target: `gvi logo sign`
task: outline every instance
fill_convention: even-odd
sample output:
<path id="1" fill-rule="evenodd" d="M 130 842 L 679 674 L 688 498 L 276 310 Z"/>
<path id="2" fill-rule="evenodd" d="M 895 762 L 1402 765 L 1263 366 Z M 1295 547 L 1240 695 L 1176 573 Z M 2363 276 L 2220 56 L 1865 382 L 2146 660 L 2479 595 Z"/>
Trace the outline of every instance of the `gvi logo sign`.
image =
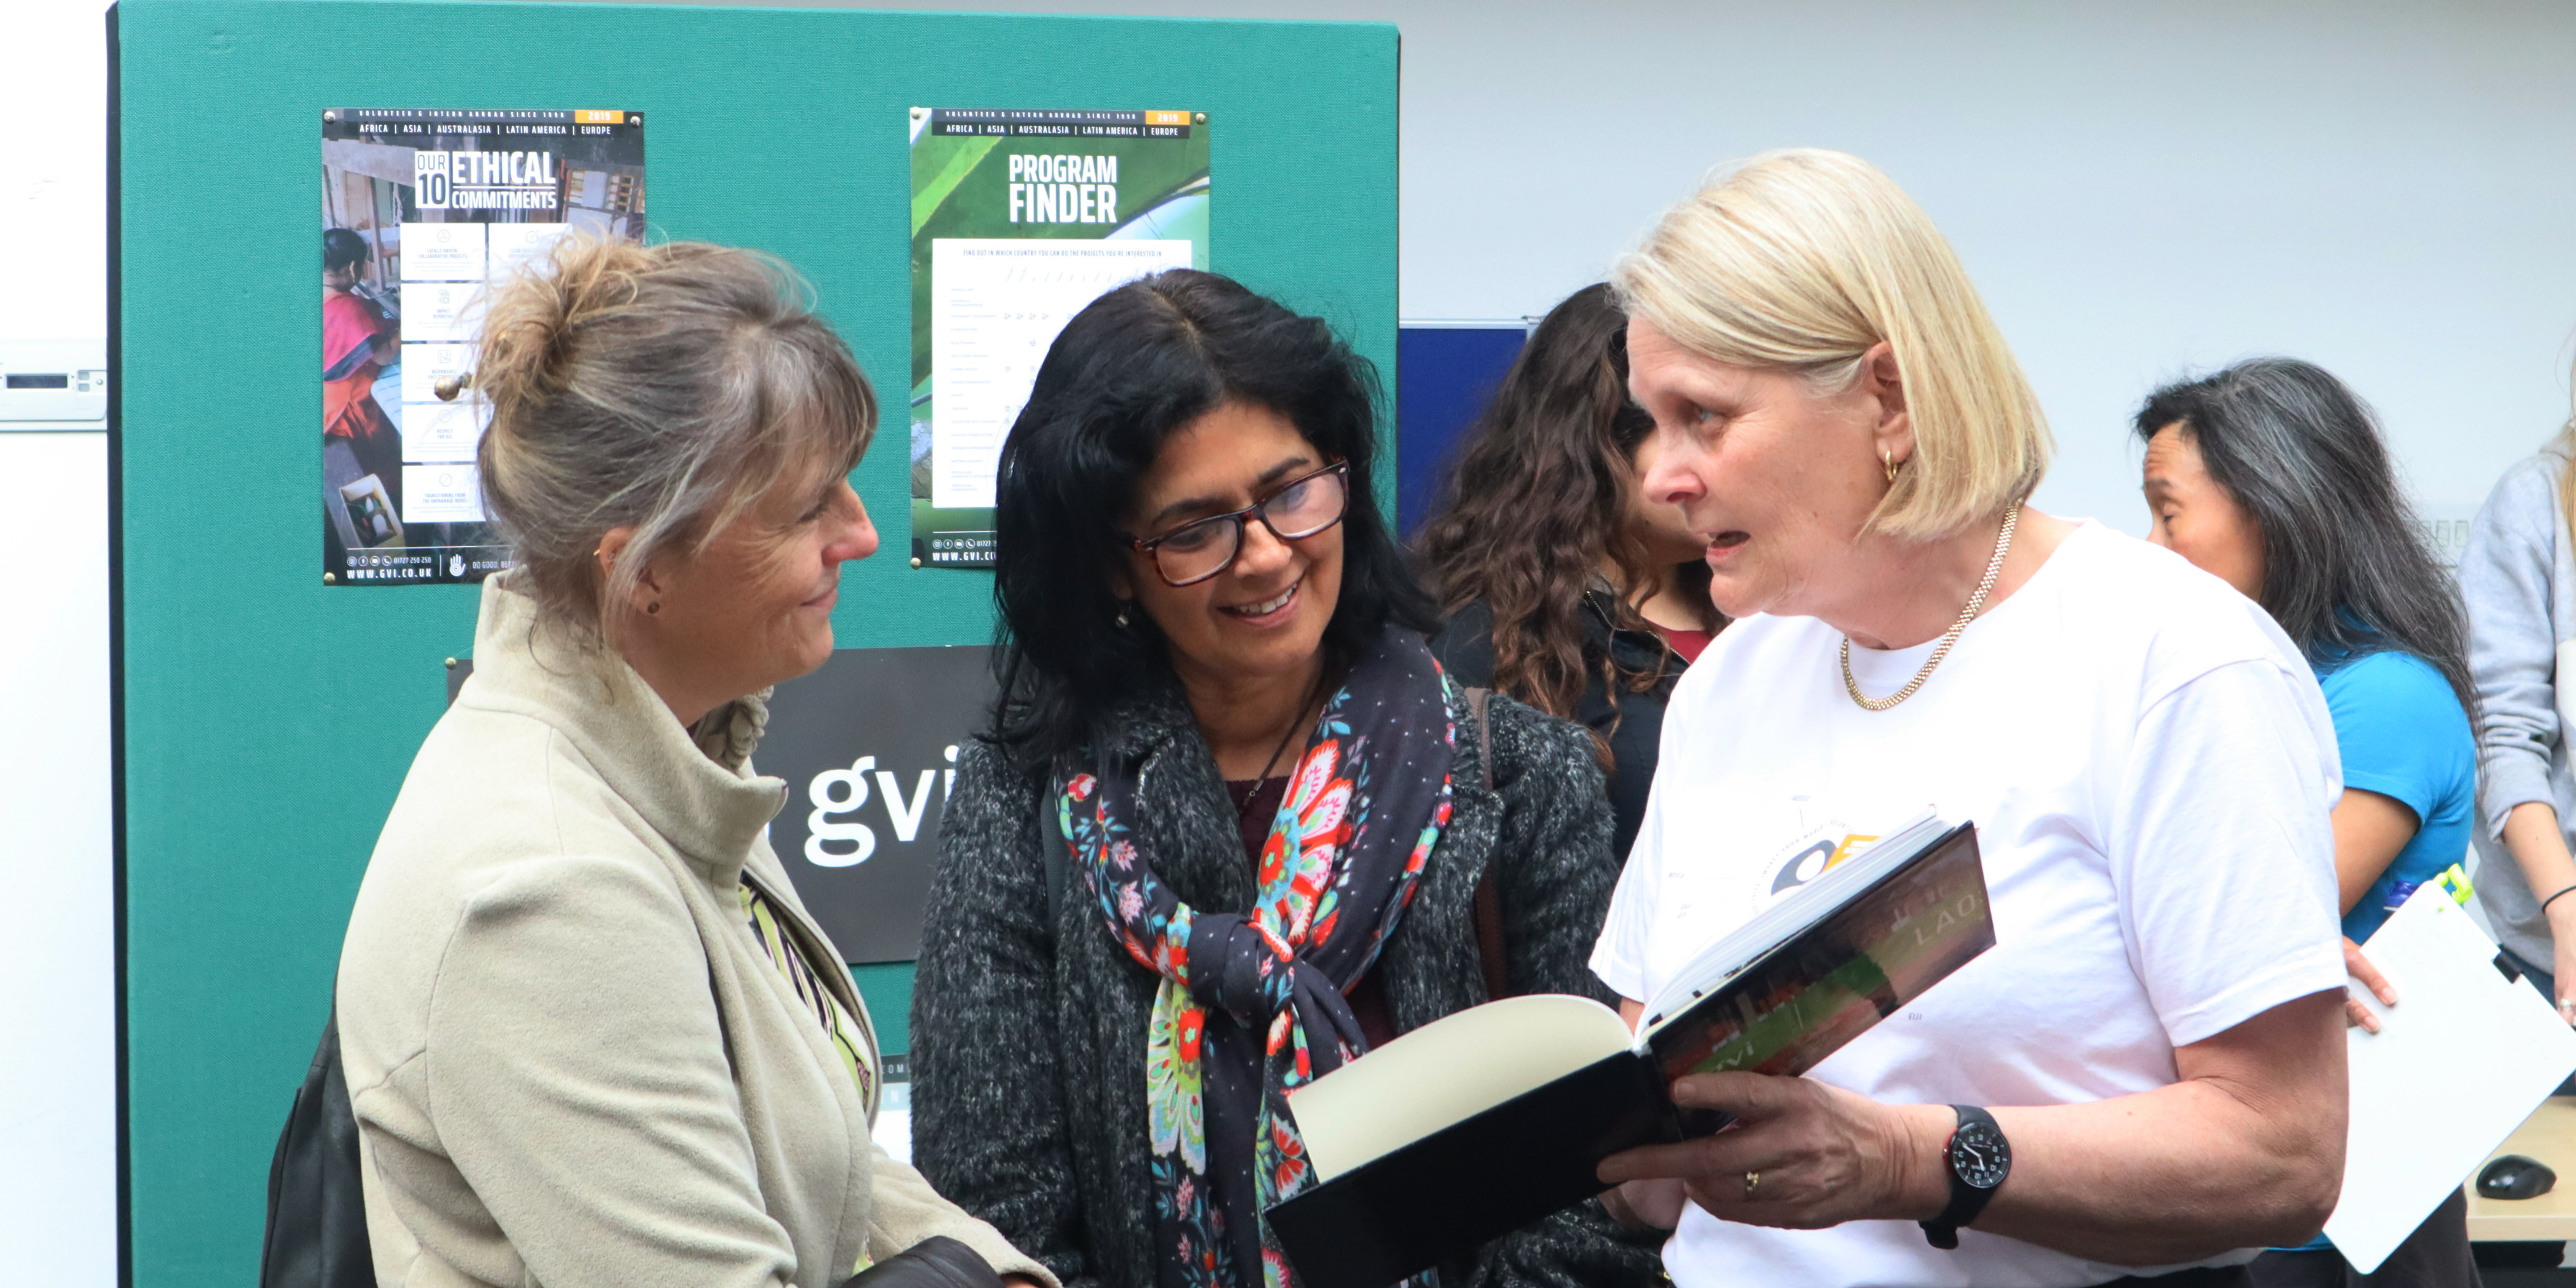
<path id="1" fill-rule="evenodd" d="M 876 768 L 876 756 L 861 756 L 846 769 L 828 768 L 813 776 L 806 795 L 814 808 L 807 818 L 808 835 L 803 847 L 804 857 L 815 866 L 830 868 L 852 867 L 866 862 L 878 847 L 874 828 L 856 818 L 833 822 L 832 815 L 857 815 L 874 797 L 879 800 L 896 841 L 913 843 L 927 813 L 934 779 L 938 785 L 943 810 L 954 783 L 958 745 L 951 744 L 944 748 L 945 770 L 922 769 L 908 797 L 898 773 Z"/>
<path id="2" fill-rule="evenodd" d="M 994 688 L 988 649 L 974 646 L 838 650 L 820 670 L 780 685 L 769 701 L 770 719 L 756 753 L 756 770 L 784 781 L 782 808 L 773 821 L 771 842 L 807 908 L 852 963 L 910 961 L 918 956 L 922 912 L 938 868 L 947 805 L 961 763 L 977 763 L 973 732 L 989 723 Z"/>

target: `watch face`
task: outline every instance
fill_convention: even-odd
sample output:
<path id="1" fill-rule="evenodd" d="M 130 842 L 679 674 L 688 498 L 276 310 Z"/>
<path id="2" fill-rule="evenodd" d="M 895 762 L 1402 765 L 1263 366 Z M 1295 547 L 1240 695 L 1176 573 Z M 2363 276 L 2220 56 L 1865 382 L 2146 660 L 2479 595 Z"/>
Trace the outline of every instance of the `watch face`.
<path id="1" fill-rule="evenodd" d="M 1954 1172 L 1962 1182 L 1976 1189 L 1992 1189 L 2001 1184 L 2010 1169 L 2010 1147 L 1999 1130 L 1983 1122 L 1962 1123 L 1955 1131 L 1949 1146 L 1949 1161 Z"/>

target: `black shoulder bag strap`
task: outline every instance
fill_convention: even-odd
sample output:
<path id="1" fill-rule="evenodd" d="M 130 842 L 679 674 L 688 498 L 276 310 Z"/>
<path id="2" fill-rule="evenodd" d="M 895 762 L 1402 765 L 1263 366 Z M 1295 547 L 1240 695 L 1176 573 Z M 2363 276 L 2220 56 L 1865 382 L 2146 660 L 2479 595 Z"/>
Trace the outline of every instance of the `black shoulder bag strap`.
<path id="1" fill-rule="evenodd" d="M 375 1288 L 376 1281 L 365 1217 L 359 1135 L 341 1064 L 335 1009 L 323 1032 L 314 1058 L 298 1090 L 273 1155 L 259 1288 Z"/>
<path id="2" fill-rule="evenodd" d="M 1473 921 L 1488 1000 L 1511 996 L 1496 865 L 1499 857 L 1489 859 L 1478 880 L 1474 894 Z M 1492 689 L 1472 686 L 1462 692 L 1477 728 L 1482 787 L 1490 794 L 1494 785 L 1494 751 L 1488 712 Z"/>
<path id="3" fill-rule="evenodd" d="M 1046 889 L 1048 918 L 1045 929 L 1050 943 L 1060 934 L 1062 912 L 1069 876 L 1069 853 L 1064 839 L 1056 801 L 1046 781 L 1042 780 L 1037 796 L 1038 833 Z"/>

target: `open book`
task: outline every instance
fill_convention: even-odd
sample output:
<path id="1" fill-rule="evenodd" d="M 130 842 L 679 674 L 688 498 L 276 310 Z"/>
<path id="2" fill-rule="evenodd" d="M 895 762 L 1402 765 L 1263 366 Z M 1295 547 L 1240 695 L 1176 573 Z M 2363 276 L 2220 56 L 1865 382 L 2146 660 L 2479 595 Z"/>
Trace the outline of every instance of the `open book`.
<path id="1" fill-rule="evenodd" d="M 1429 1024 L 1290 1094 L 1289 1104 L 1320 1184 L 1271 1208 L 1266 1216 L 1307 1288 L 1376 1288 L 1471 1253 L 1478 1245 L 1604 1190 L 1594 1171 L 1602 1158 L 1632 1147 L 1717 1131 L 1724 1117 L 1674 1106 L 1667 1085 L 1684 1074 L 1732 1070 L 1800 1075 L 1995 942 L 1973 824 L 1948 825 L 1927 815 L 1825 872 L 1696 955 L 1646 1007 L 1638 1032 L 1601 1003 L 1571 995 L 1528 995 L 1484 1004 Z"/>

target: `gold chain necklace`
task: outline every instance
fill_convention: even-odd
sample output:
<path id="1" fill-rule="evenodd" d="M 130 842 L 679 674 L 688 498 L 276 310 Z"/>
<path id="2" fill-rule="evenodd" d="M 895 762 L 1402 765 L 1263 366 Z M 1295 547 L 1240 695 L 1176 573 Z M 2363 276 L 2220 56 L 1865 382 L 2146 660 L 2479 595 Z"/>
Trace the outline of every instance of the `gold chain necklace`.
<path id="1" fill-rule="evenodd" d="M 1883 711 L 1893 708 L 1914 695 L 1943 660 L 1969 624 L 1979 613 L 1997 579 L 2008 552 L 2016 528 L 2020 502 L 2016 501 L 2007 509 L 1993 555 L 1976 590 L 1930 656 L 1908 683 L 1896 693 L 1886 698 L 1870 698 L 1860 691 L 1850 665 L 1851 642 L 1846 635 L 1839 650 L 1842 678 L 1851 700 L 1868 711 Z"/>

